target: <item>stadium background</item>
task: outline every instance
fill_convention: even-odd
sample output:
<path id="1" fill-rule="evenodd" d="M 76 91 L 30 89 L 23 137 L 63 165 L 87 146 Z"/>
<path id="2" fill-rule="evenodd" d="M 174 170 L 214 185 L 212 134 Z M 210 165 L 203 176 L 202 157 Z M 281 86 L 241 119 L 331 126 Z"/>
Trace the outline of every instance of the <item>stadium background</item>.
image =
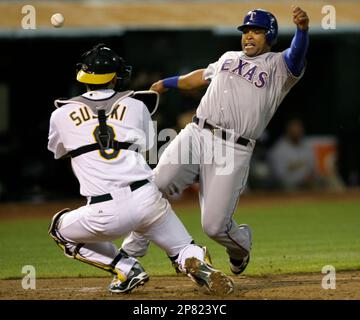
<path id="1" fill-rule="evenodd" d="M 54 108 L 53 100 L 59 97 L 68 97 L 79 94 L 83 88 L 75 82 L 75 66 L 81 54 L 95 44 L 102 41 L 118 52 L 133 68 L 133 76 L 128 88 L 139 90 L 144 90 L 161 77 L 179 74 L 206 66 L 227 50 L 240 50 L 240 35 L 235 28 L 248 10 L 259 7 L 272 11 L 279 20 L 279 40 L 273 51 L 279 51 L 287 48 L 294 31 L 290 13 L 290 2 L 286 1 L 60 1 L 0 1 L 0 174 L 0 212 L 4 219 L 40 217 L 34 208 L 38 208 L 41 215 L 49 216 L 58 209 L 60 201 L 79 200 L 78 184 L 67 161 L 54 161 L 52 155 L 46 150 L 49 117 Z M 268 128 L 268 138 L 263 145 L 266 151 L 283 132 L 287 119 L 295 114 L 302 118 L 308 135 L 336 138 L 338 152 L 337 169 L 346 186 L 340 195 L 335 196 L 335 200 L 346 205 L 350 200 L 352 216 L 338 221 L 340 215 L 346 216 L 342 209 L 333 208 L 334 223 L 344 223 L 343 232 L 347 232 L 346 226 L 359 227 L 360 206 L 358 189 L 360 185 L 360 104 L 358 89 L 360 38 L 360 3 L 355 1 L 297 1 L 310 15 L 311 35 L 306 74 L 285 99 Z M 199 92 L 182 93 L 173 91 L 161 97 L 160 107 L 155 117 L 158 122 L 158 129 L 169 128 L 181 129 L 181 114 L 194 111 L 201 97 Z M 329 4 L 336 6 L 337 25 L 335 30 L 325 30 L 321 27 L 322 7 Z M 333 194 L 321 195 L 317 193 L 300 195 L 294 206 L 299 207 L 306 198 L 305 210 L 317 208 L 317 198 L 322 202 L 334 199 Z M 24 16 L 21 12 L 24 5 L 32 5 L 36 10 L 36 30 L 25 30 L 20 26 Z M 56 29 L 50 25 L 50 15 L 59 11 L 65 15 L 65 27 Z M 197 211 L 196 197 L 192 194 L 189 199 L 194 202 L 176 205 L 180 212 Z M 266 201 L 273 197 L 271 189 L 260 190 L 256 185 L 246 197 L 256 197 L 258 191 Z M 353 243 L 353 261 L 357 260 L 359 240 L 355 237 L 343 240 Z M 284 267 L 284 271 L 314 271 L 315 267 L 305 270 Z M 360 268 L 358 263 L 351 262 L 342 269 Z M 1 278 L 21 277 L 8 271 Z M 85 276 L 94 274 L 87 267 L 83 267 Z M 1 250 L 7 251 L 4 236 Z M 202 233 L 198 225 L 193 232 Z M 59 256 L 59 260 L 66 265 L 65 258 Z M 53 276 L 44 271 L 43 276 Z M 277 193 L 274 199 L 282 199 Z M 49 244 L 53 252 L 57 250 Z M 215 258 L 219 249 L 215 249 Z"/>

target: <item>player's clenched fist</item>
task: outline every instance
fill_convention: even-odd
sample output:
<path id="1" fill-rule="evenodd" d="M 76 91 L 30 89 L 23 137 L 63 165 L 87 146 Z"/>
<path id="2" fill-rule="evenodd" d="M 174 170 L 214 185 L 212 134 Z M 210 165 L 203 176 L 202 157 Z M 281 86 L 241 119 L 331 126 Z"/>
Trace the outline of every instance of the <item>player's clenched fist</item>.
<path id="1" fill-rule="evenodd" d="M 162 80 L 158 81 L 152 84 L 152 87 L 151 85 L 150 90 L 157 91 L 155 92 L 162 93 L 168 90 L 168 89 L 164 87 Z"/>
<path id="2" fill-rule="evenodd" d="M 293 11 L 293 21 L 297 26 L 299 29 L 303 30 L 307 30 L 309 26 L 309 19 L 306 12 L 301 9 L 300 7 L 294 6 L 292 7 Z"/>

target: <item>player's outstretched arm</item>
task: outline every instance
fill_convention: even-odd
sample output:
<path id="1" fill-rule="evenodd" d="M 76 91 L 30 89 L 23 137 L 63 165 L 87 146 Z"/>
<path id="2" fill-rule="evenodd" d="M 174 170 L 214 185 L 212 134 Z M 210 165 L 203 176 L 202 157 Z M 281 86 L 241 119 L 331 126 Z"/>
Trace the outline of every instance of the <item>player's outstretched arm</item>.
<path id="1" fill-rule="evenodd" d="M 289 69 L 293 75 L 298 76 L 300 75 L 305 64 L 305 59 L 308 48 L 309 42 L 308 27 L 309 29 L 309 19 L 305 11 L 303 11 L 300 7 L 294 6 L 293 9 L 293 21 L 297 28 L 295 35 L 291 43 L 290 48 L 285 51 L 285 61 Z"/>
<path id="2" fill-rule="evenodd" d="M 202 87 L 208 85 L 210 81 L 208 81 L 203 78 L 203 74 L 205 69 L 199 69 L 185 75 L 180 76 L 176 76 L 169 78 L 163 79 L 156 82 L 152 85 L 150 89 L 161 93 L 166 91 L 170 88 L 178 88 L 184 90 L 194 89 Z"/>

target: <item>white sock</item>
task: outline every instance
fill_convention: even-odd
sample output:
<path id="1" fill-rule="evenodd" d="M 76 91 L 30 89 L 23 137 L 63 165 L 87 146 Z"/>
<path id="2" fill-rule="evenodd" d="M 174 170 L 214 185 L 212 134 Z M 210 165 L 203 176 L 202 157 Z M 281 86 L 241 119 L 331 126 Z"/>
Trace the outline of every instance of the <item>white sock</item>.
<path id="1" fill-rule="evenodd" d="M 131 269 L 137 261 L 135 258 L 131 257 L 122 257 L 115 267 L 121 271 L 121 273 L 127 277 L 128 277 L 129 274 Z"/>
<path id="2" fill-rule="evenodd" d="M 200 247 L 196 245 L 192 244 L 190 244 L 181 250 L 178 257 L 176 261 L 179 265 L 179 269 L 183 272 L 185 272 L 185 262 L 187 258 L 195 257 L 201 261 L 204 261 L 204 250 Z"/>

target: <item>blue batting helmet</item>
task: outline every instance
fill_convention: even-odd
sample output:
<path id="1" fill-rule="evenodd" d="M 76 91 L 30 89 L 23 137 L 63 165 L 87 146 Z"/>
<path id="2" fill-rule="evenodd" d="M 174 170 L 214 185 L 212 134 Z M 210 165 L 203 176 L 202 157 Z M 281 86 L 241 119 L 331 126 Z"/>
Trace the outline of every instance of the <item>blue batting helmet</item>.
<path id="1" fill-rule="evenodd" d="M 267 30 L 266 34 L 266 40 L 269 45 L 272 46 L 276 43 L 278 35 L 278 26 L 277 21 L 274 15 L 267 11 L 260 9 L 254 9 L 256 10 L 249 11 L 245 17 L 242 25 L 238 27 L 238 30 L 243 31 L 245 27 L 252 26 L 262 28 Z"/>

